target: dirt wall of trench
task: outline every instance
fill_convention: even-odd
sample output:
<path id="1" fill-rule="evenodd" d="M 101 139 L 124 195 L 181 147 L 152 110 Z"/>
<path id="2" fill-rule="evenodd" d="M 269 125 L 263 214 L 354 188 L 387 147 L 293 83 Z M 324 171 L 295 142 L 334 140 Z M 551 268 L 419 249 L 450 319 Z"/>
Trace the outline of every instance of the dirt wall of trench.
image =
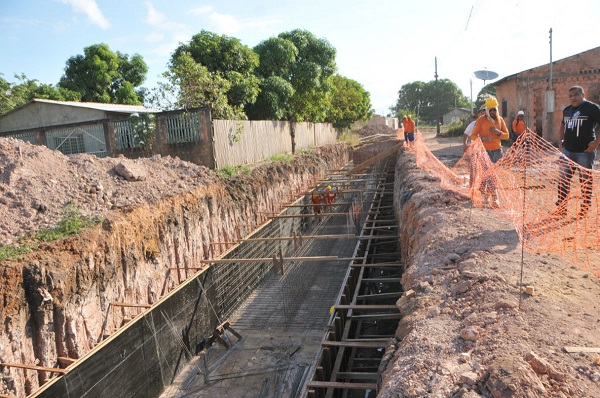
<path id="1" fill-rule="evenodd" d="M 57 367 L 57 357 L 80 358 L 94 348 L 107 335 L 113 334 L 126 318 L 134 317 L 139 310 L 110 306 L 114 302 L 153 304 L 184 280 L 196 271 L 173 271 L 168 267 L 199 267 L 199 260 L 218 256 L 225 248 L 210 242 L 234 241 L 245 236 L 266 221 L 266 212 L 278 211 L 278 206 L 288 203 L 292 193 L 298 195 L 313 186 L 314 182 L 328 171 L 338 169 L 350 160 L 352 150 L 344 144 L 322 147 L 289 163 L 274 163 L 255 168 L 251 174 L 222 180 L 180 195 L 159 201 L 151 205 L 144 204 L 128 211 L 111 214 L 102 224 L 82 234 L 57 242 L 47 244 L 20 260 L 5 261 L 0 267 L 0 285 L 4 287 L 0 296 L 0 362 Z M 35 391 L 49 378 L 49 373 L 5 367 L 0 374 L 0 393 L 22 397 Z"/>

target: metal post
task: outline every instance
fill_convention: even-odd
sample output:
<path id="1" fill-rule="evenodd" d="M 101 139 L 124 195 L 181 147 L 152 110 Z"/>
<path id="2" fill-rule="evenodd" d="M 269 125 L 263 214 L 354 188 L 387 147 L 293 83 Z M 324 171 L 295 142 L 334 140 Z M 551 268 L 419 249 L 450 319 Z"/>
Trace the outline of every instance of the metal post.
<path id="1" fill-rule="evenodd" d="M 435 76 L 436 96 L 437 97 L 436 104 L 436 137 L 440 137 L 440 125 L 439 104 L 440 100 L 439 93 L 438 76 L 437 69 L 437 57 L 435 57 L 435 71 L 434 78 Z"/>

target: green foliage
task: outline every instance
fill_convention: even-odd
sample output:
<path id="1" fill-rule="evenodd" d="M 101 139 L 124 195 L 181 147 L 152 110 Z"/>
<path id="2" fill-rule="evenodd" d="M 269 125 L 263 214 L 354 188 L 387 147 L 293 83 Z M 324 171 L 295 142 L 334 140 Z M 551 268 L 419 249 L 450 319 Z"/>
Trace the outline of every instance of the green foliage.
<path id="1" fill-rule="evenodd" d="M 66 238 L 68 236 L 80 233 L 84 229 L 96 225 L 103 221 L 98 218 L 88 218 L 83 216 L 79 208 L 72 206 L 65 208 L 65 213 L 56 227 L 51 228 L 38 231 L 28 238 L 22 238 L 17 244 L 0 247 L 0 262 L 5 260 L 16 259 L 38 248 L 40 243 L 54 241 Z"/>
<path id="2" fill-rule="evenodd" d="M 459 119 L 455 119 L 447 126 L 448 128 L 447 135 L 455 137 L 459 137 L 463 135 L 465 130 L 467 126 L 464 120 Z"/>
<path id="3" fill-rule="evenodd" d="M 157 127 L 156 122 L 156 114 L 144 114 L 140 115 L 135 113 L 130 115 L 129 121 L 137 144 L 144 149 L 149 151 L 151 150 L 156 137 L 156 131 Z"/>
<path id="4" fill-rule="evenodd" d="M 271 38 L 258 44 L 253 50 L 260 56 L 261 62 L 257 72 L 263 79 L 260 93 L 255 104 L 247 107 L 247 111 L 252 119 L 285 120 L 296 122 L 309 121 L 317 123 L 325 121 L 329 107 L 329 96 L 332 90 L 332 78 L 337 68 L 335 63 L 336 49 L 326 40 L 317 38 L 308 31 L 296 29 L 292 31 L 279 34 L 277 38 Z M 274 81 L 275 76 L 280 79 Z M 287 81 L 288 85 L 282 84 Z"/>
<path id="5" fill-rule="evenodd" d="M 246 165 L 231 166 L 227 165 L 228 166 L 225 166 L 220 169 L 216 170 L 216 174 L 223 178 L 226 178 L 235 176 L 241 174 L 249 174 L 252 170 Z"/>
<path id="6" fill-rule="evenodd" d="M 291 154 L 276 154 L 272 156 L 271 156 L 270 160 L 274 162 L 283 162 L 288 163 L 292 161 L 294 156 Z"/>
<path id="7" fill-rule="evenodd" d="M 247 119 L 241 107 L 231 106 L 228 102 L 227 94 L 231 87 L 231 82 L 210 71 L 204 66 L 198 63 L 187 53 L 182 53 L 167 73 L 162 74 L 166 78 L 166 82 L 159 82 L 159 88 L 154 91 L 154 97 L 150 98 L 150 103 L 165 109 L 189 109 L 199 107 L 210 107 L 212 111 L 212 116 L 217 119 Z"/>
<path id="8" fill-rule="evenodd" d="M 373 113 L 371 108 L 370 95 L 358 82 L 336 74 L 333 78 L 333 91 L 330 100 L 330 105 L 327 117 L 325 121 L 332 123 L 335 128 L 350 128 L 356 121 L 367 121 L 372 117 Z"/>
<path id="9" fill-rule="evenodd" d="M 69 58 L 66 63 L 65 74 L 60 78 L 59 86 L 81 94 L 81 100 L 87 102 L 115 103 L 128 104 L 141 104 L 134 87 L 141 85 L 145 79 L 148 68 L 140 55 L 134 54 L 131 58 L 126 54 L 112 52 L 107 44 L 101 43 L 84 48 L 84 53 Z"/>
<path id="10" fill-rule="evenodd" d="M 356 133 L 344 132 L 339 136 L 338 141 L 341 142 L 345 142 L 354 147 L 358 146 L 360 143 L 360 136 Z"/>
<path id="11" fill-rule="evenodd" d="M 429 121 L 435 120 L 437 116 L 441 116 L 451 110 L 456 106 L 461 107 L 470 108 L 470 101 L 462 92 L 455 83 L 447 79 L 439 79 L 437 82 L 433 80 L 426 83 L 419 81 L 413 82 L 402 86 L 398 93 L 398 99 L 395 108 L 396 114 L 400 116 L 407 113 L 407 109 L 409 114 L 414 115 L 419 115 L 420 119 Z"/>
<path id="12" fill-rule="evenodd" d="M 219 94 L 227 96 L 227 104 L 232 108 L 220 110 L 221 113 L 234 116 L 239 119 L 246 119 L 242 110 L 246 104 L 254 103 L 259 93 L 260 79 L 253 73 L 259 63 L 259 56 L 250 48 L 242 44 L 239 39 L 202 30 L 201 32 L 193 36 L 189 43 L 179 45 L 172 55 L 170 68 L 172 72 L 178 70 L 182 61 L 188 63 L 182 56 L 188 54 L 194 62 L 206 68 L 210 75 L 225 82 L 228 88 Z"/>
<path id="13" fill-rule="evenodd" d="M 9 82 L 0 76 L 0 114 L 5 113 L 36 98 L 43 99 L 70 101 L 78 101 L 80 98 L 80 94 L 61 87 L 57 87 L 47 84 L 38 84 L 37 80 L 28 79 L 24 74 L 20 75 L 15 75 L 16 82 Z"/>

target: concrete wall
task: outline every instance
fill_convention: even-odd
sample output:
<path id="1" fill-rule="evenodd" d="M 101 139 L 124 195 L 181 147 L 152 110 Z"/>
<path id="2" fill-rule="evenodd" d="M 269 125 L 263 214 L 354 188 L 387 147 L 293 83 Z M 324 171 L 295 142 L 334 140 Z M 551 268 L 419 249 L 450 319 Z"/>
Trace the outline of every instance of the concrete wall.
<path id="1" fill-rule="evenodd" d="M 553 62 L 552 96 L 554 100 L 554 112 L 548 113 L 549 109 L 546 99 L 546 91 L 550 89 L 549 80 L 549 64 L 527 70 L 501 80 L 495 84 L 497 97 L 500 103 L 506 101 L 507 124 L 512 122 L 520 109 L 525 111 L 525 120 L 528 126 L 549 141 L 556 142 L 562 117 L 562 110 L 569 105 L 568 96 L 568 89 L 574 85 L 582 86 L 586 94 L 586 99 L 596 103 L 600 103 L 600 46 L 573 56 Z"/>

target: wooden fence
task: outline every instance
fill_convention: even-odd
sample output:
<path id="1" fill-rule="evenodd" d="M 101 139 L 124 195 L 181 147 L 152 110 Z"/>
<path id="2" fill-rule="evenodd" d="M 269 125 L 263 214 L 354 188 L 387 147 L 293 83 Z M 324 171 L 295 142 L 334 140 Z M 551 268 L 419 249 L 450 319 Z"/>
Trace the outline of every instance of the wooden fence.
<path id="1" fill-rule="evenodd" d="M 257 121 L 213 120 L 214 136 L 214 145 L 215 167 L 233 166 L 252 163 L 267 159 L 276 154 L 292 153 L 292 146 L 291 123 L 283 121 Z M 317 124 L 304 122 L 294 124 L 294 133 L 295 150 L 328 144 L 336 142 L 337 132 L 330 123 Z"/>

